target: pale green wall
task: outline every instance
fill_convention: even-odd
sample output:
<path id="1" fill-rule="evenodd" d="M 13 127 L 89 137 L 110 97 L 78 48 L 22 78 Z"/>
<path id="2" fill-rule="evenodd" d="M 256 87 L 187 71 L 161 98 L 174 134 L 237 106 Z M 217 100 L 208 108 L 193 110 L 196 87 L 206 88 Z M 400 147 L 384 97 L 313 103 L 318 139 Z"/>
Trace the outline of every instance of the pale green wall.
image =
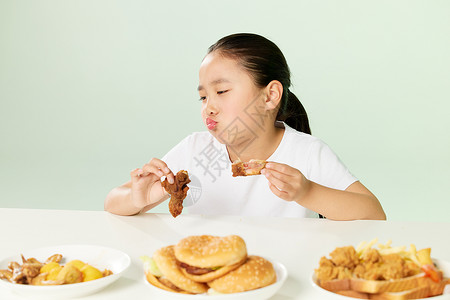
<path id="1" fill-rule="evenodd" d="M 124 1 L 34 1 L 0 0 L 0 207 L 15 207 L 102 210 L 105 195 L 111 188 L 128 180 L 129 172 L 154 157 L 160 157 L 189 132 L 203 130 L 196 93 L 198 67 L 208 46 L 224 35 L 237 32 L 256 32 L 273 40 L 285 53 L 293 74 L 294 91 L 302 100 L 309 114 L 313 133 L 327 142 L 354 173 L 378 196 L 391 220 L 449 220 L 450 202 L 450 139 L 448 134 L 450 105 L 450 1 L 365 1 L 361 0 L 337 1 Z"/>

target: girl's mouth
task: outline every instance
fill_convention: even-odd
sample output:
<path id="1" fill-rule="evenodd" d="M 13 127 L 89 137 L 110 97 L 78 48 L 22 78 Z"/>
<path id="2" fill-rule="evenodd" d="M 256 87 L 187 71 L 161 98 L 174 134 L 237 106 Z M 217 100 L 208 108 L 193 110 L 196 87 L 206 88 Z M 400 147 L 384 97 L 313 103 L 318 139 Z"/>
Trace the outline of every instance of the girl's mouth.
<path id="1" fill-rule="evenodd" d="M 209 130 L 213 130 L 216 126 L 217 122 L 209 118 L 206 118 L 206 125 Z"/>

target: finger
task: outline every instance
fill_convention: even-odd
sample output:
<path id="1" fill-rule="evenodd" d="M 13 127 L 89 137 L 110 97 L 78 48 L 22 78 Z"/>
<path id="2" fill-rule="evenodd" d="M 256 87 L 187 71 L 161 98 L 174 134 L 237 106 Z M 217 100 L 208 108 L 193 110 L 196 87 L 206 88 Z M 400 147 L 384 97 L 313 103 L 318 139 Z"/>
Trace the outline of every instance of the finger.
<path id="1" fill-rule="evenodd" d="M 138 168 L 135 169 L 130 172 L 130 176 L 133 181 L 134 181 L 139 177 L 141 176 L 143 172 L 142 169 Z"/>
<path id="2" fill-rule="evenodd" d="M 279 190 L 276 186 L 269 182 L 268 182 L 270 190 L 277 196 L 282 199 L 286 200 L 287 196 L 288 196 L 287 192 Z"/>
<path id="3" fill-rule="evenodd" d="M 164 175 L 167 179 L 169 183 L 169 184 L 173 184 L 175 181 L 175 176 L 171 170 L 169 168 L 165 162 L 161 161 L 159 161 L 160 164 L 158 165 L 163 166 L 160 169 Z"/>
<path id="4" fill-rule="evenodd" d="M 173 173 L 169 170 L 170 172 L 167 174 L 166 175 L 167 181 L 168 179 L 169 184 L 173 184 L 175 181 L 175 177 Z"/>
<path id="5" fill-rule="evenodd" d="M 264 174 L 265 176 L 271 184 L 276 186 L 279 190 L 284 191 L 290 191 L 291 189 L 291 185 L 287 182 L 279 178 L 272 173 L 272 172 L 267 170 Z"/>
<path id="6" fill-rule="evenodd" d="M 154 165 L 150 163 L 146 163 L 141 169 L 143 170 L 143 176 L 147 176 L 148 174 L 152 173 L 160 177 L 164 176 L 164 172 L 161 169 Z"/>
<path id="7" fill-rule="evenodd" d="M 164 176 L 166 176 L 168 180 L 169 183 L 172 184 L 174 183 L 174 176 L 172 172 L 169 168 L 167 164 L 163 161 L 159 159 L 155 158 L 151 158 L 153 159 L 146 165 L 150 165 L 155 167 L 157 169 L 149 168 L 149 170 L 158 170 L 162 172 L 155 171 L 155 175 L 156 174 L 161 177 Z"/>
<path id="8" fill-rule="evenodd" d="M 261 169 L 261 174 L 262 174 L 267 178 L 276 178 L 280 180 L 286 182 L 290 182 L 288 181 L 292 180 L 292 176 L 287 175 L 284 173 L 279 172 L 271 169 L 263 169 L 262 171 Z"/>
<path id="9" fill-rule="evenodd" d="M 155 166 L 159 169 L 166 173 L 169 173 L 170 171 L 170 170 L 165 162 L 161 160 L 156 158 L 152 158 L 152 160 L 148 163 Z"/>
<path id="10" fill-rule="evenodd" d="M 298 171 L 297 169 L 293 168 L 288 165 L 280 163 L 272 162 L 268 162 L 265 167 L 266 168 L 269 170 L 274 171 L 291 176 L 295 176 Z"/>

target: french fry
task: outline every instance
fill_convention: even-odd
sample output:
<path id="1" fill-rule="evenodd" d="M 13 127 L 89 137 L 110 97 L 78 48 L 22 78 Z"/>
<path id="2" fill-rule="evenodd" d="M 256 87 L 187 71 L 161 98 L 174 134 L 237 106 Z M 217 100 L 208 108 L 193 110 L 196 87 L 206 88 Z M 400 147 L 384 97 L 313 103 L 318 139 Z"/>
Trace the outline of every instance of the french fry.
<path id="1" fill-rule="evenodd" d="M 416 247 L 413 243 L 412 245 L 411 243 L 409 253 L 408 252 L 409 256 L 408 258 L 412 261 L 419 266 L 421 265 L 417 257 L 417 252 Z"/>
<path id="2" fill-rule="evenodd" d="M 362 242 L 358 247 L 357 251 L 356 251 L 359 256 L 360 257 L 364 256 L 364 255 L 372 246 L 378 242 L 378 238 L 374 238 L 369 242 Z"/>
<path id="3" fill-rule="evenodd" d="M 355 249 L 359 256 L 361 254 L 364 247 L 367 242 L 365 241 L 361 241 Z"/>
<path id="4" fill-rule="evenodd" d="M 406 246 L 398 246 L 396 247 L 392 247 L 384 249 L 380 249 L 379 252 L 381 255 L 394 254 L 401 254 L 406 252 Z"/>
<path id="5" fill-rule="evenodd" d="M 378 244 L 379 249 L 386 249 L 391 247 L 392 240 L 389 240 L 385 243 L 387 244 Z"/>

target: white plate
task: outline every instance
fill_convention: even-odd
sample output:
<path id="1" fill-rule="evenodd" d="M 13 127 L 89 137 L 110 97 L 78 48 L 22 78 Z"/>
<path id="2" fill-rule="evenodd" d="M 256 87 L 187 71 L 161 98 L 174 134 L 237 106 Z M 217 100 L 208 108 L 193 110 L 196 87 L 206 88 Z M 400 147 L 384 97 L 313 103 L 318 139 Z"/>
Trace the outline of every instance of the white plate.
<path id="1" fill-rule="evenodd" d="M 353 298 L 337 294 L 330 291 L 324 289 L 318 285 L 317 279 L 314 272 L 313 273 L 311 277 L 311 282 L 313 286 L 321 292 L 326 294 L 330 296 L 334 296 L 337 299 L 355 299 Z M 444 277 L 450 277 L 450 262 L 436 259 L 433 259 L 433 261 L 439 269 L 443 271 Z M 429 298 L 423 298 L 421 299 L 446 300 L 444 299 L 450 300 L 450 291 L 449 286 L 448 284 L 445 290 L 444 289 L 444 294 L 440 295 L 441 296 L 436 296 Z"/>
<path id="2" fill-rule="evenodd" d="M 52 286 L 38 286 L 18 284 L 11 283 L 6 280 L 0 280 L 0 287 L 6 288 L 18 294 L 36 299 L 59 299 L 79 297 L 94 293 L 116 281 L 130 265 L 130 257 L 126 254 L 120 251 L 110 248 L 91 245 L 63 245 L 51 247 L 41 248 L 23 252 L 0 260 L 0 269 L 7 269 L 8 262 L 15 261 L 22 264 L 22 260 L 20 254 L 23 254 L 25 258 L 29 258 L 33 257 L 42 262 L 43 262 L 50 256 L 54 254 L 63 254 L 62 265 L 71 260 L 77 259 L 89 264 L 101 270 L 108 269 L 112 271 L 112 275 L 102 278 L 86 282 L 72 284 Z"/>
<path id="3" fill-rule="evenodd" d="M 251 300 L 262 300 L 267 299 L 273 296 L 281 287 L 286 279 L 288 275 L 287 270 L 283 264 L 270 260 L 275 270 L 277 277 L 277 281 L 271 285 L 258 289 L 239 293 L 210 295 L 211 294 L 199 294 L 193 295 L 176 293 L 167 291 L 156 287 L 149 283 L 144 276 L 144 280 L 147 285 L 160 295 L 168 299 L 195 300 L 203 299 L 204 300 L 228 300 L 232 299 Z"/>

